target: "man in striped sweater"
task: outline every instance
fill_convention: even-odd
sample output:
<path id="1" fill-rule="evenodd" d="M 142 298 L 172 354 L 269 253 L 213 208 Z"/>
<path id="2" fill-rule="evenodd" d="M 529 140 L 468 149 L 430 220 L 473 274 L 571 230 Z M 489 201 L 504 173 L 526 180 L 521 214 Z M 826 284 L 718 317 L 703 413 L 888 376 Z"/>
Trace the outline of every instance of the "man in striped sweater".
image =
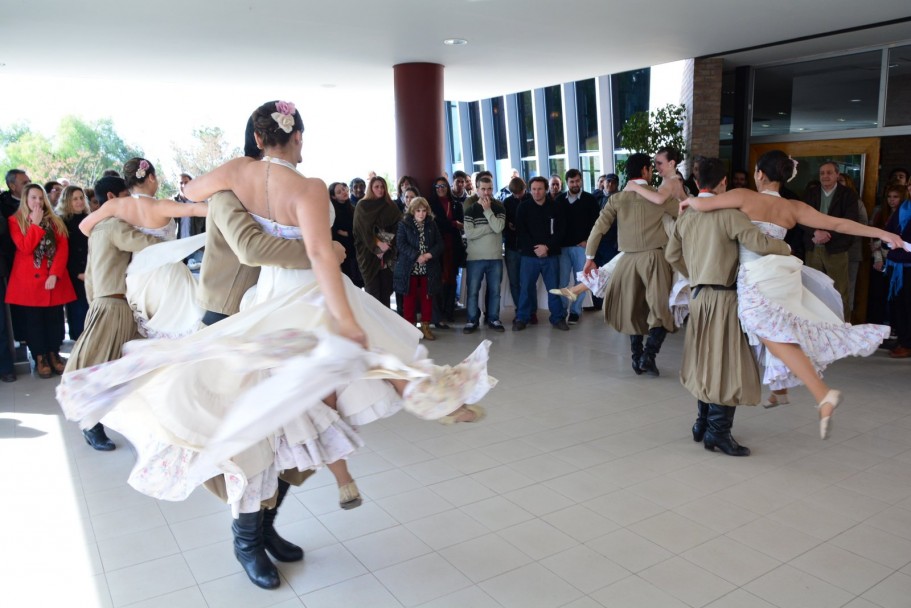
<path id="1" fill-rule="evenodd" d="M 482 278 L 486 280 L 486 320 L 489 328 L 501 333 L 505 330 L 499 319 L 500 305 L 500 289 L 503 269 L 502 254 L 502 233 L 506 224 L 506 214 L 504 205 L 493 197 L 493 183 L 490 177 L 482 176 L 476 185 L 477 194 L 466 200 L 464 227 L 467 244 L 467 304 L 468 322 L 463 329 L 463 333 L 468 334 L 475 332 L 479 326 L 480 314 L 478 302 Z"/>

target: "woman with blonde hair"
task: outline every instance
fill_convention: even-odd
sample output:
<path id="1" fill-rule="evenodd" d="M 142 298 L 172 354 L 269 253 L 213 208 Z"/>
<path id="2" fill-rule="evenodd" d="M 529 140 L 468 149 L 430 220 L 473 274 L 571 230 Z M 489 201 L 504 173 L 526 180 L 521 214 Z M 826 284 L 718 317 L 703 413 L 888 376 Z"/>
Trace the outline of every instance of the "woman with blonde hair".
<path id="1" fill-rule="evenodd" d="M 63 305 L 74 300 L 75 294 L 67 271 L 68 247 L 67 229 L 62 219 L 54 213 L 44 189 L 38 184 L 27 184 L 23 190 L 18 211 L 8 219 L 9 229 L 16 251 L 6 296 L 6 303 L 20 306 L 24 320 L 25 338 L 35 364 L 36 371 L 41 378 L 51 378 L 53 373 L 62 374 L 65 366 L 59 355 L 64 333 Z"/>
<path id="2" fill-rule="evenodd" d="M 419 306 L 421 316 L 421 329 L 425 340 L 436 340 L 430 329 L 432 314 L 432 297 L 439 292 L 441 284 L 441 267 L 440 262 L 443 252 L 443 238 L 435 224 L 428 200 L 422 197 L 414 197 L 409 203 L 404 216 L 398 227 L 396 239 L 398 250 L 398 255 L 394 272 L 393 285 L 396 293 L 401 294 L 403 303 L 403 317 L 410 323 L 416 325 L 417 319 L 416 314 Z"/>
<path id="3" fill-rule="evenodd" d="M 66 226 L 69 237 L 69 256 L 67 264 L 68 273 L 76 295 L 76 299 L 66 305 L 66 313 L 69 337 L 74 341 L 78 340 L 84 329 L 86 316 L 89 308 L 85 287 L 85 273 L 87 264 L 88 246 L 88 238 L 78 228 L 80 222 L 86 218 L 89 212 L 86 192 L 79 186 L 70 185 L 65 187 L 60 199 L 60 216 Z"/>

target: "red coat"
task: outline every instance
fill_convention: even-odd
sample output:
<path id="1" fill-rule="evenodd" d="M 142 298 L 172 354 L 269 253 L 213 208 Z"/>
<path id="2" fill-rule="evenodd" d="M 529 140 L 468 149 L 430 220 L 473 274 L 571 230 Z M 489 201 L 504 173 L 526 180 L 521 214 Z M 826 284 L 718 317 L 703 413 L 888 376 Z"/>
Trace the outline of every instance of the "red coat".
<path id="1" fill-rule="evenodd" d="M 68 250 L 68 240 L 66 236 L 57 235 L 56 253 L 49 269 L 47 259 L 43 257 L 39 268 L 34 267 L 33 253 L 44 235 L 44 230 L 37 225 L 29 225 L 27 233 L 23 234 L 14 215 L 9 218 L 9 230 L 16 249 L 6 295 L 6 303 L 34 307 L 46 307 L 62 305 L 75 300 L 76 296 L 67 270 Z M 53 290 L 47 290 L 44 285 L 50 275 L 57 276 L 57 281 Z"/>

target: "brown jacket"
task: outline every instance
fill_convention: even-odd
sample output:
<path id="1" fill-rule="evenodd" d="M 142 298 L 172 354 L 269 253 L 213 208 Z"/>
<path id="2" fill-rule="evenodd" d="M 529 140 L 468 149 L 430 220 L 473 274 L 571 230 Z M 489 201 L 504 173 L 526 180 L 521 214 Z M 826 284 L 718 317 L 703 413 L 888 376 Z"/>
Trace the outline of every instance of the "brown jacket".
<path id="1" fill-rule="evenodd" d="M 88 255 L 85 276 L 85 287 L 87 299 L 90 303 L 93 299 L 115 295 L 123 296 L 126 292 L 126 270 L 132 258 L 132 253 L 139 252 L 148 246 L 161 242 L 158 238 L 144 234 L 121 220 L 114 218 L 108 218 L 98 223 L 93 229 L 88 240 Z"/>
<path id="2" fill-rule="evenodd" d="M 715 285 L 732 286 L 736 283 L 738 268 L 738 243 L 759 254 L 790 255 L 790 248 L 784 241 L 767 237 L 739 210 L 725 209 L 703 214 L 691 208 L 678 219 L 673 233 L 667 244 L 665 257 L 674 269 L 689 279 L 690 285 Z"/>
<path id="3" fill-rule="evenodd" d="M 662 216 L 667 214 L 676 219 L 679 206 L 677 200 L 670 197 L 661 205 L 656 205 L 633 192 L 620 192 L 610 197 L 601 212 L 587 240 L 586 257 L 594 258 L 602 237 L 609 231 L 615 220 L 618 224 L 618 243 L 621 252 L 633 253 L 663 248 L 667 242 L 667 233 L 663 225 Z"/>
<path id="4" fill-rule="evenodd" d="M 258 281 L 260 266 L 275 266 L 283 268 L 310 269 L 311 265 L 303 241 L 277 238 L 266 233 L 232 192 L 218 192 L 210 199 L 207 220 L 206 243 L 197 295 L 198 304 L 206 310 L 227 315 L 237 314 L 243 294 Z"/>

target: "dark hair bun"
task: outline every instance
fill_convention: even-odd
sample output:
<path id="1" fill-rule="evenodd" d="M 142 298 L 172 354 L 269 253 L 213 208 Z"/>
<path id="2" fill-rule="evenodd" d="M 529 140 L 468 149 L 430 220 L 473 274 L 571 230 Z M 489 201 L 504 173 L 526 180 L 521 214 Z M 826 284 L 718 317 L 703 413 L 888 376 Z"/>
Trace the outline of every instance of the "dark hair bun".
<path id="1" fill-rule="evenodd" d="M 147 160 L 140 157 L 133 157 L 125 163 L 123 168 L 124 178 L 127 188 L 132 188 L 138 185 L 143 184 L 150 175 L 155 175 L 155 167 Z"/>

